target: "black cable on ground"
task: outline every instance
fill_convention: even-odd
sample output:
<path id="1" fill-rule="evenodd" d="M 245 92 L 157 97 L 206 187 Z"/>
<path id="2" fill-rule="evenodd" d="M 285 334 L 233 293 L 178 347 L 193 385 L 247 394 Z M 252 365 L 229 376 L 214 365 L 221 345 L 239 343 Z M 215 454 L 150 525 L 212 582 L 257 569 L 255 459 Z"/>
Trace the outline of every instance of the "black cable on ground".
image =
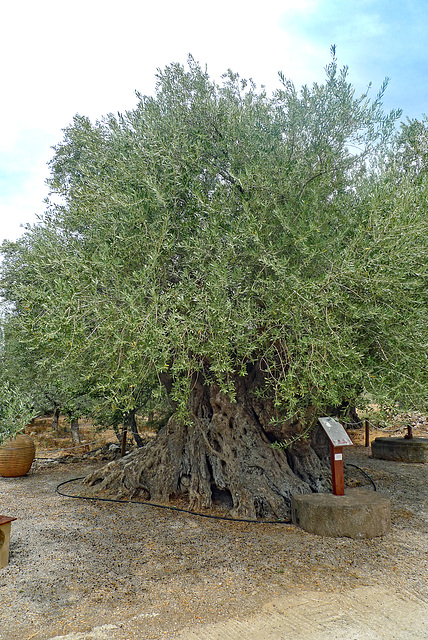
<path id="1" fill-rule="evenodd" d="M 344 466 L 347 467 L 353 467 L 359 470 L 362 474 L 368 478 L 371 483 L 373 487 L 374 491 L 377 491 L 377 488 L 375 483 L 371 476 L 360 467 L 354 464 L 350 463 L 345 463 Z"/>
<path id="2" fill-rule="evenodd" d="M 65 497 L 79 499 L 106 502 L 110 502 L 126 504 L 144 505 L 161 509 L 184 513 L 194 516 L 212 519 L 256 524 L 290 524 L 293 522 L 289 519 L 267 520 L 262 520 L 242 519 L 223 516 L 218 516 L 196 512 L 172 506 L 163 505 L 146 501 L 124 500 L 109 498 L 95 497 L 65 494 L 58 489 L 64 485 L 84 479 L 84 477 L 76 477 L 58 484 L 55 491 L 60 495 Z"/>

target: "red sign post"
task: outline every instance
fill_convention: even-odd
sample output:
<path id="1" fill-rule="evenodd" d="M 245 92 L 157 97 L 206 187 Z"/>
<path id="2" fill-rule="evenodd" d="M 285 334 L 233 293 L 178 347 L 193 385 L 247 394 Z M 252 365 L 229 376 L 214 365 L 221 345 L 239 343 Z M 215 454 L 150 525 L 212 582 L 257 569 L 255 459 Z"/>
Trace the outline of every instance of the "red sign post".
<path id="1" fill-rule="evenodd" d="M 342 425 L 331 417 L 322 417 L 319 421 L 329 439 L 330 445 L 330 450 L 332 477 L 333 495 L 344 495 L 344 482 L 343 459 L 343 446 L 348 446 L 353 444 L 351 440 Z"/>
<path id="2" fill-rule="evenodd" d="M 344 481 L 343 458 L 343 447 L 335 447 L 330 441 L 330 447 L 331 465 L 332 475 L 333 495 L 344 495 Z"/>

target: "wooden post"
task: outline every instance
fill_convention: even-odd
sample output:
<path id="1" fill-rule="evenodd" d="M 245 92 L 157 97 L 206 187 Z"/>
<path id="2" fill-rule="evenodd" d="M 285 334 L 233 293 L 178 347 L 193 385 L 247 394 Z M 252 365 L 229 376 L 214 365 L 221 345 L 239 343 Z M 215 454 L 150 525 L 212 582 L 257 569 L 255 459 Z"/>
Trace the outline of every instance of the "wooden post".
<path id="1" fill-rule="evenodd" d="M 366 418 L 365 423 L 365 447 L 369 447 L 370 445 L 370 441 L 369 426 L 369 422 Z"/>
<path id="2" fill-rule="evenodd" d="M 10 536 L 11 522 L 17 519 L 13 517 L 4 516 L 0 515 L 0 569 L 8 565 L 9 559 L 9 552 Z"/>
<path id="3" fill-rule="evenodd" d="M 344 480 L 343 457 L 343 447 L 341 446 L 339 447 L 335 446 L 330 442 L 331 465 L 332 475 L 333 494 L 339 496 L 344 495 Z"/>

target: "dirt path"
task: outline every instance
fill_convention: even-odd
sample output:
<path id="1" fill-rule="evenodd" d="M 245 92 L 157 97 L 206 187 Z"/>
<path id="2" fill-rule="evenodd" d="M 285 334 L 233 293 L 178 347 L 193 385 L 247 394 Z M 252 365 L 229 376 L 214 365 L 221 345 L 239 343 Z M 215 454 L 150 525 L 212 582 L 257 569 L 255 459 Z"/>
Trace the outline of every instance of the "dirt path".
<path id="1" fill-rule="evenodd" d="M 177 640 L 284 640 L 288 639 L 299 640 L 406 640 L 426 640 L 428 636 L 428 606 L 426 602 L 412 596 L 406 596 L 382 589 L 370 587 L 362 587 L 344 592 L 329 594 L 311 591 L 298 596 L 287 596 L 273 601 L 264 606 L 261 613 L 242 620 L 237 619 L 211 625 L 202 625 L 188 629 L 176 636 Z"/>
<path id="2" fill-rule="evenodd" d="M 286 640 L 290 638 L 294 640 L 376 640 L 426 640 L 428 636 L 428 608 L 427 603 L 409 595 L 405 596 L 378 588 L 362 587 L 338 595 L 309 591 L 299 596 L 287 596 L 273 601 L 265 605 L 260 613 L 243 619 L 235 618 L 219 623 L 199 625 L 193 625 L 177 635 L 172 636 L 177 640 Z M 106 624 L 86 632 L 56 636 L 50 640 L 113 640 L 117 638 L 134 637 L 135 629 L 139 628 L 141 620 L 156 617 L 156 614 L 143 614 L 120 625 Z"/>
<path id="3" fill-rule="evenodd" d="M 292 636 L 294 640 L 357 640 L 428 639 L 428 519 L 427 486 L 428 465 L 402 464 L 370 459 L 365 447 L 352 447 L 347 459 L 368 471 L 382 491 L 392 498 L 393 532 L 383 538 L 361 541 L 316 537 L 290 525 L 265 525 L 209 520 L 143 506 L 75 500 L 54 493 L 58 482 L 85 474 L 101 462 L 37 467 L 25 478 L 0 479 L 0 513 L 19 518 L 12 525 L 10 564 L 0 571 L 1 640 L 157 640 L 163 638 L 186 640 L 284 640 Z M 79 482 L 69 486 L 76 494 L 83 489 Z M 351 483 L 359 481 L 356 475 L 348 479 Z"/>

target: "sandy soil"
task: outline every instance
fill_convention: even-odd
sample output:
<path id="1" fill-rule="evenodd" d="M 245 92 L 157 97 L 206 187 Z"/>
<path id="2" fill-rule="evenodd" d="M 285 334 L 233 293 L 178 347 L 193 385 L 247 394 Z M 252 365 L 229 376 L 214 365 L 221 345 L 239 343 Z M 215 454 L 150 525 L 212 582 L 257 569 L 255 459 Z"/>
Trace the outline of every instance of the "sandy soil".
<path id="1" fill-rule="evenodd" d="M 102 463 L 99 457 L 82 463 L 80 456 L 72 456 L 67 463 L 37 462 L 26 477 L 13 479 L 0 478 L 0 513 L 18 518 L 12 525 L 9 565 L 0 570 L 1 640 L 50 640 L 64 637 L 68 640 L 132 640 L 238 638 L 281 639 L 289 637 L 285 624 L 294 620 L 292 613 L 300 611 L 300 626 L 311 617 L 322 617 L 320 603 L 324 603 L 323 611 L 330 612 L 330 620 L 355 603 L 362 616 L 375 614 L 361 603 L 383 595 L 388 610 L 402 620 L 419 620 L 417 611 L 428 610 L 428 465 L 402 464 L 372 459 L 368 448 L 358 445 L 345 449 L 346 461 L 359 465 L 374 478 L 377 488 L 392 499 L 392 532 L 383 538 L 361 541 L 313 536 L 289 524 L 264 525 L 213 520 L 141 505 L 89 501 L 60 496 L 55 491 L 59 482 L 85 475 Z M 352 625 L 340 630 L 306 634 L 305 638 L 390 638 L 382 633 L 389 627 L 379 619 L 376 635 L 365 635 Z M 369 488 L 368 480 L 353 468 L 347 471 L 347 485 L 363 484 Z M 76 495 L 85 491 L 79 481 L 63 488 Z M 398 623 L 399 638 L 428 638 L 414 630 L 403 636 Z M 267 615 L 275 629 L 270 631 L 259 615 Z"/>

